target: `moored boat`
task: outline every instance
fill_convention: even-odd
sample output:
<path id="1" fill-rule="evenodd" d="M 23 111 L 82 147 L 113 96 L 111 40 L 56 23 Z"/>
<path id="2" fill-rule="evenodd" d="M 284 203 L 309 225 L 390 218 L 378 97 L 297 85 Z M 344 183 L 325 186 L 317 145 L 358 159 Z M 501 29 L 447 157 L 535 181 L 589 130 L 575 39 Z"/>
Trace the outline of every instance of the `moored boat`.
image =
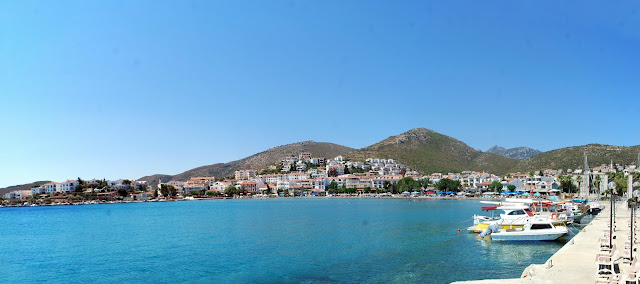
<path id="1" fill-rule="evenodd" d="M 557 226 L 547 219 L 543 218 L 530 218 L 523 227 L 521 227 L 510 229 L 499 229 L 494 225 L 484 231 L 480 235 L 481 237 L 490 236 L 492 240 L 501 241 L 550 241 L 558 239 L 568 233 L 568 227 L 560 225 Z"/>
<path id="2" fill-rule="evenodd" d="M 565 218 L 561 218 L 561 215 L 555 214 L 550 214 L 547 216 L 540 216 L 531 211 L 529 206 L 524 203 L 517 204 L 515 203 L 505 203 L 507 204 L 496 206 L 483 206 L 481 210 L 485 211 L 500 210 L 504 212 L 497 217 L 493 217 L 474 215 L 474 225 L 467 228 L 467 230 L 476 233 L 480 233 L 487 229 L 490 225 L 495 224 L 502 229 L 510 229 L 521 228 L 533 217 L 548 219 L 553 224 L 559 226 L 564 226 L 568 223 L 569 219 Z"/>

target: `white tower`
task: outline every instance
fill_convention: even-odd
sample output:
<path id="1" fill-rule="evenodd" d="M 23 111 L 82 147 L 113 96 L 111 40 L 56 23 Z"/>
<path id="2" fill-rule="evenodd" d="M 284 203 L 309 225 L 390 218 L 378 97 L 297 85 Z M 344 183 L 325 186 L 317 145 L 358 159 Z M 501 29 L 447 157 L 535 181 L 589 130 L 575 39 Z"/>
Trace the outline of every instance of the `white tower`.
<path id="1" fill-rule="evenodd" d="M 582 182 L 580 186 L 580 191 L 579 196 L 585 197 L 588 196 L 589 192 L 590 182 L 590 170 L 588 164 L 587 158 L 586 151 L 584 153 L 584 162 L 583 173 Z"/>

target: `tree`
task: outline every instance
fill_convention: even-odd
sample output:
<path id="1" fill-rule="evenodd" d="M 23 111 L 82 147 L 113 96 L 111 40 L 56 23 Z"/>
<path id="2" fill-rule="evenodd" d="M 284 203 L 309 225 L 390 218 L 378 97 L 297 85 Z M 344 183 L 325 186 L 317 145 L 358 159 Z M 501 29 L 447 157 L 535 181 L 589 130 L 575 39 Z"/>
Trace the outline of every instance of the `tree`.
<path id="1" fill-rule="evenodd" d="M 602 184 L 602 179 L 600 175 L 596 175 L 593 182 L 596 189 L 597 191 L 600 187 L 601 182 Z"/>
<path id="2" fill-rule="evenodd" d="M 516 186 L 511 184 L 507 186 L 507 187 L 510 192 L 514 192 L 516 188 Z"/>
<path id="3" fill-rule="evenodd" d="M 444 191 L 444 190 L 451 191 L 458 191 L 461 187 L 461 182 L 458 180 L 454 180 L 446 178 L 444 178 L 437 182 L 434 186 L 439 190 Z"/>
<path id="4" fill-rule="evenodd" d="M 177 191 L 175 187 L 171 185 L 161 184 L 161 186 L 160 190 L 163 196 L 173 196 L 175 195 Z"/>
<path id="5" fill-rule="evenodd" d="M 398 190 L 399 192 L 412 191 L 416 189 L 420 188 L 421 184 L 417 181 L 410 177 L 405 177 L 401 179 L 400 179 L 397 184 L 398 186 Z"/>
<path id="6" fill-rule="evenodd" d="M 388 181 L 384 181 L 383 183 L 383 187 L 388 193 L 391 186 L 391 183 Z"/>
<path id="7" fill-rule="evenodd" d="M 428 178 L 425 177 L 425 178 L 418 180 L 422 188 L 426 189 L 426 188 L 432 184 L 432 181 Z"/>
<path id="8" fill-rule="evenodd" d="M 121 189 L 117 189 L 119 190 L 117 191 L 120 196 L 125 197 L 127 196 L 127 192 L 126 189 L 122 188 L 119 188 Z"/>
<path id="9" fill-rule="evenodd" d="M 235 186 L 232 185 L 228 187 L 224 190 L 225 195 L 230 196 L 239 195 L 245 193 L 244 189 L 235 187 Z"/>
<path id="10" fill-rule="evenodd" d="M 334 194 L 337 189 L 338 189 L 338 185 L 336 181 L 334 180 L 332 180 L 327 187 L 327 188 L 331 193 L 332 189 Z"/>
<path id="11" fill-rule="evenodd" d="M 572 177 L 567 175 L 568 176 L 559 176 L 558 178 L 560 181 L 560 188 L 563 192 L 568 193 L 572 193 L 577 192 L 577 187 L 573 182 Z"/>
<path id="12" fill-rule="evenodd" d="M 498 181 L 494 181 L 489 185 L 489 189 L 494 190 L 492 191 L 498 192 L 498 193 L 502 191 L 503 187 L 503 185 Z"/>

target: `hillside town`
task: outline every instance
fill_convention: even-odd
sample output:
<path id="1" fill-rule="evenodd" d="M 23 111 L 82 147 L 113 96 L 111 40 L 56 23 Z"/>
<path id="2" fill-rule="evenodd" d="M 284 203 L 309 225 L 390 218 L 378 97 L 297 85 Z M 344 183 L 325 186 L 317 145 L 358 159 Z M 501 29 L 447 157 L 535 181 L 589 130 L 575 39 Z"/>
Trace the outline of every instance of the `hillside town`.
<path id="1" fill-rule="evenodd" d="M 68 180 L 61 182 L 50 182 L 24 190 L 11 191 L 3 196 L 3 204 L 39 205 L 44 204 L 72 204 L 84 202 L 97 202 L 167 200 L 176 200 L 202 198 L 262 197 L 354 196 L 367 197 L 394 196 L 399 197 L 415 196 L 430 197 L 482 197 L 487 198 L 506 195 L 521 195 L 548 196 L 562 193 L 591 194 L 602 194 L 605 190 L 606 181 L 610 179 L 623 179 L 635 171 L 636 165 L 603 164 L 590 170 L 586 158 L 583 169 L 548 169 L 524 173 L 517 172 L 499 176 L 488 172 L 465 171 L 458 173 L 434 173 L 423 175 L 392 159 L 369 158 L 364 161 L 351 161 L 340 156 L 329 159 L 322 157 L 314 157 L 308 151 L 297 154 L 285 157 L 278 163 L 261 170 L 251 169 L 237 170 L 231 177 L 193 177 L 185 181 L 174 180 L 160 181 L 152 186 L 143 180 L 121 179 L 115 180 L 83 179 Z"/>

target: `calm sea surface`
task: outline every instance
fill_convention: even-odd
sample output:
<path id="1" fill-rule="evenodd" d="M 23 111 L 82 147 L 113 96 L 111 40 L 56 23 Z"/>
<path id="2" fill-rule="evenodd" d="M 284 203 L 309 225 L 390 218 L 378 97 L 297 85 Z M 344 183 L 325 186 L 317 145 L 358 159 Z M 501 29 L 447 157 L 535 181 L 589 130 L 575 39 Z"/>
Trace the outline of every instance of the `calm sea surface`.
<path id="1" fill-rule="evenodd" d="M 525 267 L 532 263 L 543 263 L 565 242 L 498 243 L 477 239 L 477 235 L 467 233 L 464 229 L 472 224 L 471 215 L 481 213 L 479 201 L 464 200 L 352 199 L 266 199 L 262 200 L 220 200 L 16 208 L 0 208 L 0 282 L 118 282 L 173 283 L 177 282 L 264 283 L 444 283 L 459 280 L 519 277 Z"/>

